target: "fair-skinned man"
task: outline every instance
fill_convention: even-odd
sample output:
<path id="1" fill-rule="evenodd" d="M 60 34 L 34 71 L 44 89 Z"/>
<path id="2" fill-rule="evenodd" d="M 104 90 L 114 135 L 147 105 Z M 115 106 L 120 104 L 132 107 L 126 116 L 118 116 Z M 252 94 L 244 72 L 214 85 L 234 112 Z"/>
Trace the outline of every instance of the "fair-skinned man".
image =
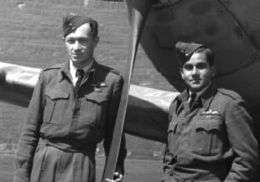
<path id="1" fill-rule="evenodd" d="M 15 182 L 95 182 L 95 153 L 97 144 L 103 140 L 104 147 L 106 158 L 108 155 L 110 146 L 112 139 L 114 125 L 120 100 L 121 93 L 123 82 L 122 76 L 115 70 L 109 67 L 97 63 L 93 55 L 95 49 L 99 40 L 98 33 L 98 23 L 91 18 L 77 15 L 69 15 L 64 18 L 63 27 L 64 39 L 69 58 L 66 62 L 54 65 L 43 70 L 40 75 L 39 80 L 33 94 L 28 110 L 28 114 L 19 143 L 16 162 Z M 118 182 L 123 180 L 124 168 L 124 160 L 126 156 L 125 139 L 123 135 L 114 179 L 106 179 L 108 180 Z"/>
<path id="2" fill-rule="evenodd" d="M 217 88 L 214 82 L 214 78 L 216 74 L 213 51 L 204 45 L 196 43 L 177 42 L 176 47 L 176 51 L 180 65 L 180 74 L 185 84 L 186 88 L 171 104 L 169 111 L 169 116 L 168 139 L 165 152 L 164 161 L 164 173 L 163 182 L 240 182 L 250 182 L 253 178 L 256 169 L 258 158 L 258 147 L 256 139 L 252 131 L 252 119 L 246 110 L 244 101 L 236 92 L 221 88 Z"/>
<path id="3" fill-rule="evenodd" d="M 93 33 L 91 32 L 91 28 L 89 24 L 84 24 L 79 27 L 76 30 L 65 37 L 65 45 L 67 49 L 68 54 L 70 58 L 70 60 L 76 68 L 82 68 L 86 66 L 92 62 L 93 58 L 93 54 L 94 50 L 97 45 L 99 40 L 98 36 L 93 37 Z"/>

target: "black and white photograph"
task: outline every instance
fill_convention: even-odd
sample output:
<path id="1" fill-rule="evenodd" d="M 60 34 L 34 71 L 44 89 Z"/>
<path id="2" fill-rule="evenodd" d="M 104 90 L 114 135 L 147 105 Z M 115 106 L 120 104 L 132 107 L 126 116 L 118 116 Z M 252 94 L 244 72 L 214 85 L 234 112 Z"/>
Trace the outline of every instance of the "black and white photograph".
<path id="1" fill-rule="evenodd" d="M 259 153 L 260 129 L 260 0 L 73 0 L 0 0 L 0 182 L 258 182 L 260 178 L 260 157 Z"/>

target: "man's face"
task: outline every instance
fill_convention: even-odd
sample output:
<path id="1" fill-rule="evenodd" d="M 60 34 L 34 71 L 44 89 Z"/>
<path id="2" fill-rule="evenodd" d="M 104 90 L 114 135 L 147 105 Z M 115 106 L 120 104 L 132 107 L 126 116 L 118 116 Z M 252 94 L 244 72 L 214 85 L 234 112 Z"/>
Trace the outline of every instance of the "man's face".
<path id="1" fill-rule="evenodd" d="M 77 28 L 75 31 L 69 34 L 65 37 L 65 45 L 67 49 L 68 54 L 74 66 L 78 67 L 82 67 L 90 63 L 94 50 L 98 42 L 98 37 L 93 38 L 91 31 L 90 25 L 86 23 Z"/>
<path id="2" fill-rule="evenodd" d="M 208 61 L 207 63 L 207 58 L 205 54 L 203 53 L 194 53 L 188 61 L 182 66 L 181 70 L 181 74 L 182 78 L 189 89 L 193 92 L 198 92 L 200 91 L 211 83 L 212 78 L 215 76 L 215 68 L 209 65 Z"/>

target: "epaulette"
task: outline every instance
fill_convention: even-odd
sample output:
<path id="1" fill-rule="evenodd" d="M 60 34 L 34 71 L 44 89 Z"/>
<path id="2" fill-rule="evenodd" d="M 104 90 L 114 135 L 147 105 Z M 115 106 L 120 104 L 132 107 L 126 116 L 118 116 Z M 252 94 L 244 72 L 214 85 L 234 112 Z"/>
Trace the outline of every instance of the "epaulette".
<path id="1" fill-rule="evenodd" d="M 98 64 L 99 66 L 105 70 L 113 73 L 117 75 L 121 75 L 121 73 L 117 70 L 108 66 L 102 64 Z"/>
<path id="2" fill-rule="evenodd" d="M 111 72 L 116 74 L 117 75 L 121 75 L 121 73 L 119 71 L 112 68 L 111 68 L 110 72 L 111 70 Z"/>
<path id="3" fill-rule="evenodd" d="M 242 97 L 236 92 L 235 91 L 222 88 L 218 88 L 218 91 L 224 95 L 225 95 L 235 100 L 242 100 Z"/>
<path id="4" fill-rule="evenodd" d="M 56 64 L 43 68 L 43 71 L 46 71 L 55 69 L 59 69 L 63 67 L 64 67 L 65 63 L 60 63 Z"/>

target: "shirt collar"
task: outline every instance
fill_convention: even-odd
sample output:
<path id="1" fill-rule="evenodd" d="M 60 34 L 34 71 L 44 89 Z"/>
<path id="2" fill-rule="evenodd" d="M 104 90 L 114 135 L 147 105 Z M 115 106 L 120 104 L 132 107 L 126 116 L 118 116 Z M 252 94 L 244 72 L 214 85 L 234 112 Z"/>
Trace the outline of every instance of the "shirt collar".
<path id="1" fill-rule="evenodd" d="M 78 68 L 76 68 L 73 64 L 71 60 L 69 62 L 69 67 L 70 73 L 72 77 L 76 76 L 76 72 Z M 83 70 L 86 75 L 92 67 L 94 60 L 93 58 L 90 63 L 82 68 L 79 68 Z"/>
<path id="2" fill-rule="evenodd" d="M 197 92 L 196 93 L 196 97 L 201 97 L 199 96 L 203 95 L 204 92 L 209 88 L 211 84 L 209 84 L 209 85 L 202 89 L 201 91 Z M 192 92 L 189 90 L 189 96 L 190 96 Z"/>
<path id="3" fill-rule="evenodd" d="M 60 70 L 59 75 L 58 74 L 59 80 L 60 82 L 67 77 L 68 78 L 71 80 L 72 79 L 71 74 L 72 74 L 70 68 L 70 61 L 67 61 L 64 65 Z M 82 68 L 84 71 L 84 72 L 94 76 L 94 74 L 96 70 L 96 68 L 98 64 L 93 57 L 93 61 L 86 67 Z M 76 69 L 75 67 L 71 69 L 74 69 L 76 75 Z"/>
<path id="4" fill-rule="evenodd" d="M 198 102 L 201 102 L 202 106 L 207 110 L 208 109 L 213 98 L 217 90 L 216 85 L 213 83 L 211 83 L 211 84 L 200 92 L 198 93 L 199 99 L 198 97 Z M 189 91 L 190 90 L 186 89 L 177 97 L 178 102 L 182 102 L 181 103 L 188 101 L 189 97 Z"/>

